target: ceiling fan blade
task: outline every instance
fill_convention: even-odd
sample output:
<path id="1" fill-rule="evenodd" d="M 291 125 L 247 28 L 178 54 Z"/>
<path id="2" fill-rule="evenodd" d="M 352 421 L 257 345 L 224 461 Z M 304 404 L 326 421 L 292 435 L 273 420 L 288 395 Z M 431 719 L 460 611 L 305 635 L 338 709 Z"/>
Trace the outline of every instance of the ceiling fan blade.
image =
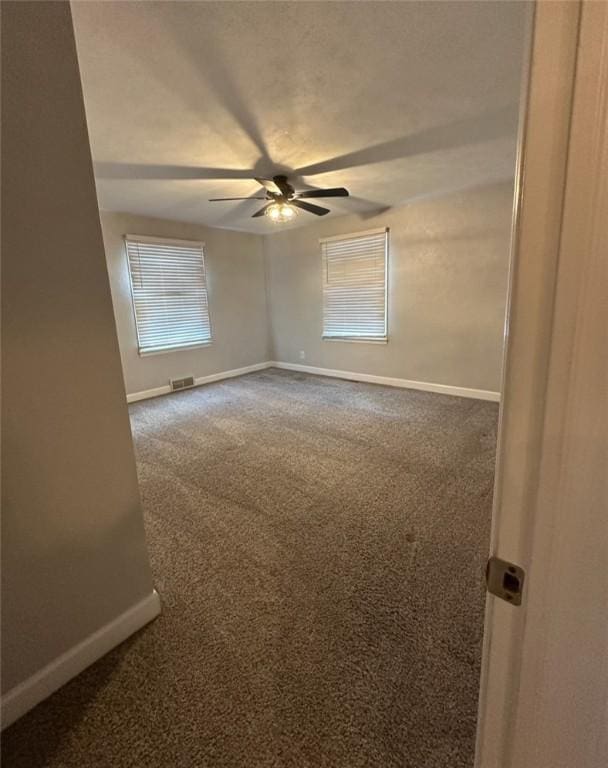
<path id="1" fill-rule="evenodd" d="M 255 181 L 259 183 L 262 186 L 269 192 L 273 194 L 278 194 L 278 195 L 282 194 L 281 190 L 273 180 L 264 179 L 256 177 L 254 177 Z"/>
<path id="2" fill-rule="evenodd" d="M 266 211 L 270 206 L 274 204 L 274 202 L 271 202 L 264 206 L 251 216 L 253 217 L 251 218 L 260 217 L 264 215 L 265 215 Z"/>
<path id="3" fill-rule="evenodd" d="M 323 216 L 329 213 L 331 211 L 328 209 L 323 207 L 308 203 L 302 201 L 297 199 L 294 199 L 289 202 L 290 205 L 302 209 L 319 216 Z"/>
<path id="4" fill-rule="evenodd" d="M 331 188 L 327 189 L 321 189 L 307 190 L 296 195 L 298 199 L 306 198 L 339 197 L 348 197 L 349 193 L 347 189 L 343 188 Z"/>
<path id="5" fill-rule="evenodd" d="M 217 198 L 209 199 L 208 202 L 219 201 L 226 201 L 249 200 L 266 200 L 266 197 L 233 197 L 231 198 Z"/>

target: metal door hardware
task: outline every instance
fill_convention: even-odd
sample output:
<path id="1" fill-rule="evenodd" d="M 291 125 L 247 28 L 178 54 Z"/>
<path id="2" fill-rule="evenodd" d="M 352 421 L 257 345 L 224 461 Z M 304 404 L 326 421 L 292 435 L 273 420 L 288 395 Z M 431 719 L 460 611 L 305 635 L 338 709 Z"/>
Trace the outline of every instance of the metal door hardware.
<path id="1" fill-rule="evenodd" d="M 490 557 L 487 564 L 486 573 L 486 582 L 488 591 L 492 594 L 514 605 L 520 605 L 522 600 L 522 596 L 525 573 L 522 568 L 512 563 L 503 560 L 497 557 Z"/>

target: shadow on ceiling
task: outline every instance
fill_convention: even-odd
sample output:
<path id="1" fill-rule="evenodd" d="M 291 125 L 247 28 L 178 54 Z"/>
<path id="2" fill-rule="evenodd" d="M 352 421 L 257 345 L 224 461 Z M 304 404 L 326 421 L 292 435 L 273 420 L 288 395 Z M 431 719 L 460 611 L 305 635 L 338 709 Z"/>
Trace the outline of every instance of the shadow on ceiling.
<path id="1" fill-rule="evenodd" d="M 413 134 L 369 147 L 296 169 L 292 169 L 273 163 L 265 151 L 252 169 L 236 169 L 232 168 L 99 162 L 95 162 L 95 176 L 102 179 L 145 180 L 243 180 L 252 181 L 254 177 L 270 177 L 281 171 L 290 177 L 297 189 L 316 189 L 305 180 L 311 176 L 402 159 L 419 155 L 479 144 L 496 139 L 515 135 L 518 117 L 518 104 L 510 104 L 502 109 L 435 127 Z M 390 210 L 392 206 L 351 195 L 349 199 L 363 207 L 364 211 L 353 211 L 354 215 L 366 219 Z M 250 208 L 248 200 L 244 200 L 236 207 L 231 207 L 227 217 L 222 217 L 219 223 L 239 215 L 246 215 Z"/>
<path id="2" fill-rule="evenodd" d="M 247 169 L 189 166 L 137 164 L 106 162 L 95 162 L 96 177 L 104 179 L 129 179 L 182 180 L 233 179 L 252 180 L 254 176 L 270 177 L 277 173 L 285 173 L 291 177 L 306 177 L 442 151 L 484 143 L 495 139 L 515 136 L 518 116 L 518 104 L 510 104 L 502 109 L 435 127 L 413 134 L 335 157 L 297 169 L 291 169 L 273 162 L 267 155 L 262 155 L 253 168 Z"/>
<path id="3" fill-rule="evenodd" d="M 203 77 L 206 85 L 257 150 L 259 157 L 253 168 L 247 169 L 174 165 L 161 165 L 95 162 L 95 173 L 98 179 L 150 180 L 251 180 L 255 177 L 269 178 L 278 173 L 286 173 L 299 189 L 315 189 L 307 182 L 306 177 L 387 162 L 469 146 L 516 135 L 519 108 L 516 102 L 498 109 L 430 128 L 398 138 L 323 160 L 295 169 L 274 162 L 264 132 L 264 126 L 249 105 L 229 60 L 213 35 L 205 35 L 204 39 L 183 33 L 188 21 L 180 18 L 181 6 L 172 4 L 170 11 L 159 3 L 148 17 L 149 23 L 156 22 L 159 36 L 165 35 L 165 44 L 174 46 L 185 68 L 180 77 L 162 68 L 156 60 L 146 60 L 146 64 L 170 90 L 179 89 L 185 102 L 197 109 L 200 105 L 191 103 L 199 91 L 192 86 Z M 352 201 L 366 210 L 353 212 L 363 219 L 389 210 L 392 206 L 351 196 Z M 229 217 L 249 209 L 249 202 L 245 200 L 236 207 L 231 207 Z"/>

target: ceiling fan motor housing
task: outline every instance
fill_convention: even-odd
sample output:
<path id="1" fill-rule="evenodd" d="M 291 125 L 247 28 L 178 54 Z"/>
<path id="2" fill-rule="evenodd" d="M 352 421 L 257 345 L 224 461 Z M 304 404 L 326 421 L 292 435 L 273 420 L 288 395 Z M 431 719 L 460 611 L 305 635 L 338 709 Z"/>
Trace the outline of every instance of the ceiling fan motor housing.
<path id="1" fill-rule="evenodd" d="M 280 191 L 280 195 L 273 193 L 268 193 L 276 198 L 279 197 L 288 200 L 292 199 L 295 195 L 295 191 L 292 185 L 291 186 L 288 182 L 287 176 L 283 175 L 276 175 L 273 177 L 273 181 Z"/>

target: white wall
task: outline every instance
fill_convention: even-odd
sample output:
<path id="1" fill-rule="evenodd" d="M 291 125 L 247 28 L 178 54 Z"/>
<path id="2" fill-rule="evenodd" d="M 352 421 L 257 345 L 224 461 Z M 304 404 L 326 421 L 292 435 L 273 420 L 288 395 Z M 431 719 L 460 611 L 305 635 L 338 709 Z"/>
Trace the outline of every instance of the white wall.
<path id="1" fill-rule="evenodd" d="M 270 347 L 262 239 L 256 235 L 126 214 L 102 212 L 101 218 L 127 394 L 167 386 L 169 379 L 191 374 L 198 378 L 255 364 L 269 359 Z M 213 340 L 211 344 L 203 347 L 140 357 L 138 353 L 136 329 L 130 291 L 128 268 L 123 239 L 124 234 L 140 234 L 205 242 L 205 259 Z"/>
<path id="2" fill-rule="evenodd" d="M 2 367 L 3 371 L 2 430 L 2 692 L 12 691 L 124 612 L 153 595 L 121 367 L 105 260 L 69 5 L 57 3 L 2 3 Z"/>
<path id="3" fill-rule="evenodd" d="M 500 382 L 508 272 L 513 189 L 511 181 L 414 203 L 367 218 L 349 216 L 315 221 L 303 228 L 287 230 L 265 237 L 273 358 L 278 361 L 483 390 L 500 391 Z M 320 238 L 386 226 L 390 228 L 388 319 L 389 342 L 385 344 L 322 341 L 322 300 Z"/>

